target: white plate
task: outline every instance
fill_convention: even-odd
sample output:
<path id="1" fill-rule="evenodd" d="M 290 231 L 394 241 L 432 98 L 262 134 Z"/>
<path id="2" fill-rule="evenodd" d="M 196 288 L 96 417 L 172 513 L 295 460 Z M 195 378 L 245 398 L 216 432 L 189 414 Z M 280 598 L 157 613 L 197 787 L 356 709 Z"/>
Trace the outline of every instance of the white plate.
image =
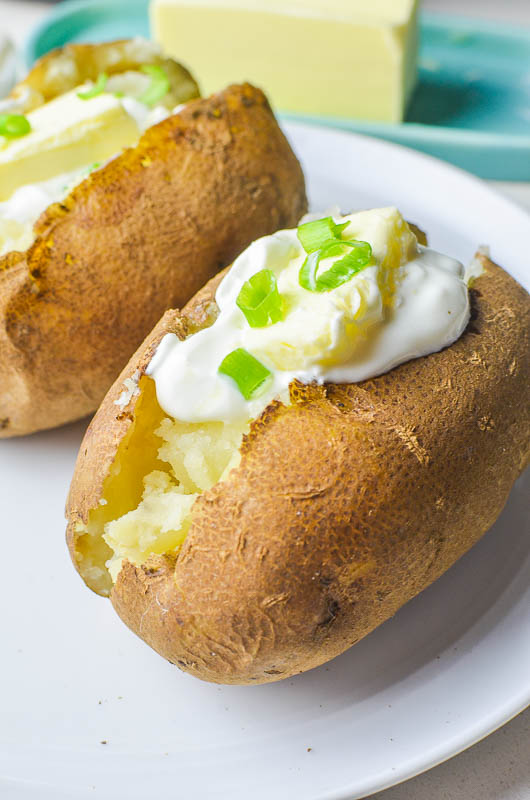
<path id="1" fill-rule="evenodd" d="M 259 687 L 219 687 L 198 681 L 166 663 L 123 626 L 107 601 L 86 591 L 69 562 L 63 540 L 63 504 L 84 424 L 0 444 L 3 626 L 0 753 L 0 795 L 6 798 L 144 800 L 155 797 L 302 800 L 357 798 L 407 778 L 464 749 L 523 709 L 530 700 L 530 543 L 527 508 L 529 479 L 520 480 L 494 529 L 446 575 L 365 640 L 330 664 L 288 681 Z M 313 210 L 339 203 L 344 209 L 394 204 L 429 233 L 432 245 L 467 262 L 478 243 L 491 243 L 493 256 L 528 287 L 529 216 L 472 177 L 434 160 L 396 146 L 348 134 L 293 124 L 286 128 L 306 170 Z"/>

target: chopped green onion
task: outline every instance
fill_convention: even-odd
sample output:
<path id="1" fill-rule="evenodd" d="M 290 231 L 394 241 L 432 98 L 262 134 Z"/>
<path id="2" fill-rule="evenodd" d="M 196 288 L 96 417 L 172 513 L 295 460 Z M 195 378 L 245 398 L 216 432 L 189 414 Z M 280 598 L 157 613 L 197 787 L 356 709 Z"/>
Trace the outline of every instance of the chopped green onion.
<path id="1" fill-rule="evenodd" d="M 139 101 L 150 107 L 155 105 L 159 101 L 170 91 L 170 82 L 166 72 L 163 68 L 157 65 L 143 65 L 140 70 L 151 77 L 151 82 L 143 94 L 139 97 Z"/>
<path id="2" fill-rule="evenodd" d="M 280 321 L 283 317 L 282 308 L 282 301 L 279 293 L 275 274 L 270 269 L 263 269 L 258 272 L 247 281 L 243 285 L 236 300 L 236 303 L 245 316 L 250 326 L 254 328 L 261 328 Z"/>
<path id="3" fill-rule="evenodd" d="M 18 114 L 0 114 L 0 135 L 9 138 L 17 138 L 28 134 L 31 130 L 31 126 L 28 119 L 24 115 Z"/>
<path id="4" fill-rule="evenodd" d="M 271 373 L 265 366 L 247 351 L 242 348 L 237 348 L 226 356 L 217 370 L 222 374 L 226 375 L 234 380 L 245 400 L 251 399 L 263 385 Z"/>
<path id="5" fill-rule="evenodd" d="M 334 222 L 332 217 L 328 217 L 299 225 L 297 231 L 297 236 L 303 247 L 308 254 L 320 249 L 330 238 L 340 239 L 342 232 L 349 224 L 349 222 L 338 224 Z"/>
<path id="6" fill-rule="evenodd" d="M 108 79 L 108 74 L 104 73 L 100 73 L 94 85 L 89 89 L 83 92 L 78 92 L 77 95 L 81 100 L 87 100 L 97 96 L 102 93 L 105 89 Z"/>
<path id="7" fill-rule="evenodd" d="M 114 96 L 119 99 L 123 98 L 125 95 L 126 94 L 122 91 L 119 90 L 114 92 Z"/>
<path id="8" fill-rule="evenodd" d="M 299 271 L 299 282 L 302 287 L 313 292 L 323 292 L 332 290 L 345 283 L 369 264 L 372 256 L 372 250 L 369 243 L 355 240 L 338 242 L 334 239 L 329 239 L 319 250 L 308 255 Z M 337 254 L 337 246 L 350 248 L 351 252 L 334 262 L 328 270 L 317 276 L 317 271 L 321 260 Z"/>
<path id="9" fill-rule="evenodd" d="M 101 162 L 94 162 L 86 168 L 82 173 L 83 178 L 84 177 L 88 177 L 93 171 L 97 169 L 101 166 Z"/>

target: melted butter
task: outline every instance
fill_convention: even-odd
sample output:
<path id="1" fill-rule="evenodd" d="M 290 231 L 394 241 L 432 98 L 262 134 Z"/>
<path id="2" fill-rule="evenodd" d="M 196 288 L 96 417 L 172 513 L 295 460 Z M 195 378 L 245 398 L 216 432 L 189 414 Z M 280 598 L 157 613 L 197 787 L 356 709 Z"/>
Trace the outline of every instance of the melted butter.
<path id="1" fill-rule="evenodd" d="M 53 203 L 60 202 L 93 170 L 94 165 L 87 163 L 65 172 L 60 170 L 61 158 L 57 160 L 58 173 L 47 179 L 18 186 L 7 199 L 0 203 L 0 257 L 11 251 L 25 251 L 35 240 L 33 226 L 45 209 Z M 164 119 L 172 113 L 178 113 L 179 107 L 173 111 L 161 104 L 151 109 L 133 96 L 128 95 L 117 98 L 106 93 L 86 101 L 79 101 L 76 93 L 89 89 L 92 84 L 88 83 L 62 97 L 63 104 L 71 98 L 71 106 L 80 106 L 85 113 L 93 109 L 94 118 L 100 113 L 101 99 L 120 105 L 134 124 L 138 138 L 148 128 Z M 150 81 L 146 76 L 136 72 L 114 76 L 109 81 L 109 87 L 113 91 L 142 92 Z M 9 163 L 11 154 L 14 161 L 17 157 L 26 137 L 10 140 L 1 137 L 4 163 Z M 49 124 L 49 116 L 44 105 L 36 121 L 42 117 L 44 121 L 42 130 L 37 126 L 36 133 L 42 137 Z M 82 121 L 87 126 L 87 137 L 90 133 L 91 117 L 89 113 Z M 61 138 L 60 120 L 55 119 L 54 125 L 59 125 L 58 129 L 52 135 Z M 42 158 L 46 159 L 50 156 L 43 147 Z M 35 113 L 32 120 L 35 126 Z"/>
<path id="2" fill-rule="evenodd" d="M 12 194 L 8 201 L 0 202 L 0 256 L 12 251 L 25 251 L 34 241 L 34 235 L 33 226 L 45 209 L 53 203 L 62 201 L 73 188 L 84 179 L 90 170 L 86 167 L 58 175 L 48 180 L 20 187 Z"/>

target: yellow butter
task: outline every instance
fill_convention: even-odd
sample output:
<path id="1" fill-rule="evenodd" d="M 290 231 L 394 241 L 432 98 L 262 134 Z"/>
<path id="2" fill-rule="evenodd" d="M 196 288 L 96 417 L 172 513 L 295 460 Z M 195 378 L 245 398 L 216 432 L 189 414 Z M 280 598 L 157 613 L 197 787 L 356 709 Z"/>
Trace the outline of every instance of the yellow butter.
<path id="1" fill-rule="evenodd" d="M 406 105 L 416 82 L 417 60 L 417 0 L 254 0 L 151 0 L 150 9 L 152 34 L 167 54 L 193 66 L 206 95 L 228 84 L 248 80 L 264 89 L 278 109 L 287 111 L 396 122 L 403 119 Z"/>
<path id="2" fill-rule="evenodd" d="M 74 170 L 91 163 L 104 161 L 118 153 L 122 148 L 137 143 L 140 133 L 137 123 L 124 109 L 119 99 L 107 92 L 87 100 L 80 100 L 75 90 L 58 97 L 26 115 L 31 125 L 31 132 L 25 136 L 13 139 L 0 137 L 0 201 L 7 200 L 18 187 L 44 181 L 56 175 Z"/>
<path id="3" fill-rule="evenodd" d="M 9 252 L 14 251 L 19 251 L 24 252 L 32 243 L 34 239 L 33 229 L 31 225 L 14 220 L 8 219 L 4 219 L 0 217 L 0 257 Z"/>

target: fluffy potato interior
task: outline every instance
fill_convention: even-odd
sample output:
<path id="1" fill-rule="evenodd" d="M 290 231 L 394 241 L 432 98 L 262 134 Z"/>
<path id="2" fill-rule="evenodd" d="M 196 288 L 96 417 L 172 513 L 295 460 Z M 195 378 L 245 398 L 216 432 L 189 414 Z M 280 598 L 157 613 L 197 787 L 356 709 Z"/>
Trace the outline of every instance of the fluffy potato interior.
<path id="1" fill-rule="evenodd" d="M 114 553 L 106 565 L 114 581 L 124 558 L 136 564 L 145 563 L 150 555 L 173 552 L 183 543 L 191 523 L 192 506 L 201 492 L 208 489 L 223 478 L 224 474 L 238 463 L 239 457 L 238 449 L 244 429 L 237 425 L 212 422 L 191 424 L 165 418 L 153 433 L 161 442 L 157 455 L 164 468 L 150 471 L 144 476 L 142 497 L 137 507 L 105 525 L 103 539 Z"/>
<path id="2" fill-rule="evenodd" d="M 87 526 L 78 525 L 76 551 L 80 572 L 91 587 L 100 594 L 108 594 L 125 558 L 137 565 L 145 563 L 151 555 L 176 552 L 183 543 L 192 521 L 193 505 L 198 496 L 221 480 L 240 461 L 239 447 L 248 425 L 215 422 L 190 424 L 167 418 L 158 405 L 153 380 L 144 376 L 140 382 L 140 396 L 137 401 L 134 421 L 119 447 L 116 458 L 106 480 L 100 505 L 90 513 Z"/>

